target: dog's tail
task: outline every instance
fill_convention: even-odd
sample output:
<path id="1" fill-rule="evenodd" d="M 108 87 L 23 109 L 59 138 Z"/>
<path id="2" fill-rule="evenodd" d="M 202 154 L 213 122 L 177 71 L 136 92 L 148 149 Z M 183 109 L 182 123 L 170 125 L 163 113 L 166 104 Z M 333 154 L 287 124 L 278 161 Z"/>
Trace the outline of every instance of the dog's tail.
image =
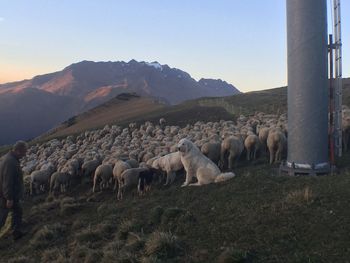
<path id="1" fill-rule="evenodd" d="M 222 173 L 218 175 L 215 179 L 215 183 L 220 182 L 222 182 L 230 179 L 236 176 L 235 175 L 235 174 L 231 172 L 227 172 L 229 173 Z"/>

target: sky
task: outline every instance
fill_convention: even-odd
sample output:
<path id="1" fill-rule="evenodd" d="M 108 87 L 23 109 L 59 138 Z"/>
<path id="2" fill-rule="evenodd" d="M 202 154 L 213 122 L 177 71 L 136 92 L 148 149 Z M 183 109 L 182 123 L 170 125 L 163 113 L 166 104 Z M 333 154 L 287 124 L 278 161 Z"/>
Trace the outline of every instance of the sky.
<path id="1" fill-rule="evenodd" d="M 155 61 L 186 71 L 195 79 L 206 78 L 222 79 L 232 84 L 243 92 L 279 87 L 287 85 L 286 32 L 286 13 L 285 0 L 252 0 L 248 1 L 234 0 L 122 0 L 0 0 L 0 83 L 32 78 L 34 76 L 62 70 L 69 65 L 83 60 L 102 61 L 128 61 L 132 59 L 151 62 Z M 344 0 L 342 4 L 343 75 L 349 78 L 350 60 L 350 0 Z M 329 15 L 329 26 L 332 21 Z"/>

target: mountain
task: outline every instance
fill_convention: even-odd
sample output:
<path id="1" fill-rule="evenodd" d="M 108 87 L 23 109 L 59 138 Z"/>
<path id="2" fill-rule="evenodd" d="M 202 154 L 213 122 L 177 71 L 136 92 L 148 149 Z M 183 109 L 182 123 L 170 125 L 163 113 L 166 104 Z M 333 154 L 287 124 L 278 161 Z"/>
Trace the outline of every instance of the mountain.
<path id="1" fill-rule="evenodd" d="M 187 100 L 203 97 L 227 96 L 240 93 L 235 87 L 221 80 L 203 79 L 197 82 L 187 73 L 179 69 L 171 68 L 167 65 L 162 65 L 157 62 L 149 63 L 132 60 L 128 62 L 103 62 L 83 61 L 69 66 L 60 71 L 38 76 L 28 80 L 19 81 L 0 85 L 0 119 L 2 126 L 0 133 L 0 145 L 12 143 L 19 139 L 29 139 L 45 132 L 65 120 L 95 107 L 123 93 L 134 93 L 143 97 L 151 97 L 168 104 L 177 104 Z"/>
<path id="2" fill-rule="evenodd" d="M 242 114 L 247 116 L 253 114 L 258 111 L 270 114 L 282 113 L 287 112 L 287 87 L 281 87 L 266 90 L 242 93 L 233 96 L 200 98 L 193 100 L 186 101 L 176 105 L 171 105 L 161 104 L 157 101 L 128 94 L 122 94 L 111 100 L 99 106 L 69 120 L 37 139 L 45 141 L 50 139 L 79 133 L 84 131 L 104 127 L 102 126 L 115 124 L 125 126 L 132 121 L 141 124 L 147 120 L 156 123 L 163 117 L 167 120 L 167 125 L 177 125 L 182 126 L 199 121 L 208 122 L 222 120 L 233 120 L 238 116 Z M 343 78 L 343 104 L 350 107 L 350 78 Z M 124 114 L 131 105 L 133 105 L 133 110 Z"/>

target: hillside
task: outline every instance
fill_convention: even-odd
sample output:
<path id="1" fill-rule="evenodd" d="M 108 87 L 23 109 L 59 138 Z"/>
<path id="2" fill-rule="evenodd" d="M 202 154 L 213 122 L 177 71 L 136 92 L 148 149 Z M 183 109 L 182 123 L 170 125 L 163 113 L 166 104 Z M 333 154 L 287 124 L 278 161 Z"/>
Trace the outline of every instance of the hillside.
<path id="1" fill-rule="evenodd" d="M 114 110 L 116 100 L 112 100 L 90 111 L 86 114 L 74 118 L 74 125 L 67 127 L 69 121 L 50 132 L 49 136 L 46 134 L 39 139 L 44 140 L 65 135 L 74 134 L 85 129 L 89 130 L 102 127 L 107 124 L 116 124 L 124 126 L 131 122 L 141 123 L 148 120 L 154 123 L 158 123 L 159 119 L 165 117 L 169 125 L 179 125 L 181 126 L 198 121 L 216 121 L 221 119 L 226 120 L 233 120 L 241 114 L 250 115 L 257 111 L 268 113 L 282 113 L 287 111 L 287 87 L 281 87 L 267 90 L 243 93 L 232 96 L 213 98 L 201 98 L 189 101 L 173 106 L 163 104 L 161 108 L 151 107 L 140 115 L 136 105 L 136 110 L 127 115 L 119 114 L 119 110 Z M 343 79 L 343 104 L 350 106 L 350 78 Z M 129 104 L 123 104 L 123 113 Z M 101 115 L 111 116 L 109 117 L 100 118 Z M 133 107 L 138 103 L 132 103 Z"/>
<path id="2" fill-rule="evenodd" d="M 0 262 L 78 262 L 280 262 L 347 262 L 350 256 L 348 232 L 350 228 L 348 221 L 350 208 L 350 172 L 350 154 L 346 153 L 341 159 L 337 160 L 338 174 L 315 177 L 303 176 L 295 177 L 281 176 L 278 172 L 278 165 L 267 165 L 267 159 L 265 155 L 252 163 L 242 160 L 234 170 L 236 177 L 230 181 L 198 187 L 180 187 L 184 180 L 183 176 L 179 176 L 174 184 L 169 187 L 154 184 L 151 191 L 141 198 L 134 193 L 128 193 L 123 201 L 116 201 L 116 193 L 109 190 L 92 194 L 90 183 L 76 186 L 68 192 L 55 198 L 46 194 L 26 198 L 24 202 L 24 227 L 28 234 L 15 244 L 6 230 L 0 231 Z M 250 114 L 258 110 L 264 110 L 268 113 L 284 112 L 286 106 L 283 101 L 286 92 L 285 88 L 266 91 L 247 93 L 223 99 L 203 99 L 192 101 L 173 107 L 160 108 L 145 115 L 131 117 L 140 122 L 155 120 L 164 115 L 168 121 L 183 127 L 198 120 L 211 121 L 233 117 L 241 113 Z M 350 82 L 345 81 L 344 102 L 349 101 Z M 85 118 L 88 119 L 106 110 L 102 106 L 95 109 L 95 113 Z M 132 101 L 140 99 L 129 94 L 125 96 Z M 76 119 L 77 123 L 84 120 L 81 116 Z M 281 100 L 282 104 L 272 104 Z"/>
<path id="3" fill-rule="evenodd" d="M 194 80 L 188 73 L 176 68 L 171 68 L 167 65 L 162 65 L 157 62 L 139 62 L 132 60 L 128 62 L 102 62 L 84 61 L 70 65 L 62 70 L 57 72 L 36 76 L 32 79 L 0 85 L 0 120 L 3 125 L 0 135 L 0 145 L 12 143 L 19 139 L 27 140 L 37 136 L 50 129 L 69 118 L 75 116 L 106 102 L 121 93 L 135 93 L 143 97 L 150 97 L 171 104 L 177 104 L 184 101 L 200 97 L 227 96 L 240 93 L 234 86 L 224 81 L 211 79 Z"/>
<path id="4" fill-rule="evenodd" d="M 30 233 L 17 243 L 12 243 L 9 237 L 0 239 L 1 262 L 187 262 L 346 262 L 350 256 L 348 231 L 350 231 L 349 217 L 350 205 L 348 201 L 350 197 L 349 189 L 350 185 L 348 166 L 350 159 L 347 154 L 341 165 L 341 175 L 317 177 L 294 177 L 278 176 L 274 169 L 259 162 L 250 167 L 242 167 L 235 170 L 238 176 L 234 180 L 220 184 L 191 188 L 180 188 L 183 178 L 170 187 L 154 187 L 150 193 L 143 197 L 129 195 L 121 202 L 117 202 L 113 193 L 109 191 L 92 195 L 89 186 L 75 188 L 68 194 L 57 199 L 47 198 L 45 203 L 46 195 L 25 201 L 25 229 Z M 168 239 L 159 239 L 158 232 L 165 233 Z"/>
<path id="5" fill-rule="evenodd" d="M 124 93 L 117 96 L 113 99 L 82 114 L 71 118 L 66 121 L 54 129 L 37 138 L 39 140 L 44 139 L 48 139 L 56 137 L 61 137 L 82 132 L 86 130 L 103 127 L 104 125 L 122 122 L 128 119 L 155 111 L 166 107 L 166 105 L 155 101 L 154 99 L 142 97 L 135 94 Z"/>

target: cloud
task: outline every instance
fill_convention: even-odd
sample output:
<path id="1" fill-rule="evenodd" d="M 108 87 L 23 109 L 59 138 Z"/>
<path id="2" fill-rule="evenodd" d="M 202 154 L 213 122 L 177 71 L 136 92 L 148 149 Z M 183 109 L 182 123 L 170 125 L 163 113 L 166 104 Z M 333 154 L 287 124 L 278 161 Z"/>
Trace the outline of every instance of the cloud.
<path id="1" fill-rule="evenodd" d="M 5 19 L 2 17 L 0 17 L 0 22 L 4 21 Z"/>

